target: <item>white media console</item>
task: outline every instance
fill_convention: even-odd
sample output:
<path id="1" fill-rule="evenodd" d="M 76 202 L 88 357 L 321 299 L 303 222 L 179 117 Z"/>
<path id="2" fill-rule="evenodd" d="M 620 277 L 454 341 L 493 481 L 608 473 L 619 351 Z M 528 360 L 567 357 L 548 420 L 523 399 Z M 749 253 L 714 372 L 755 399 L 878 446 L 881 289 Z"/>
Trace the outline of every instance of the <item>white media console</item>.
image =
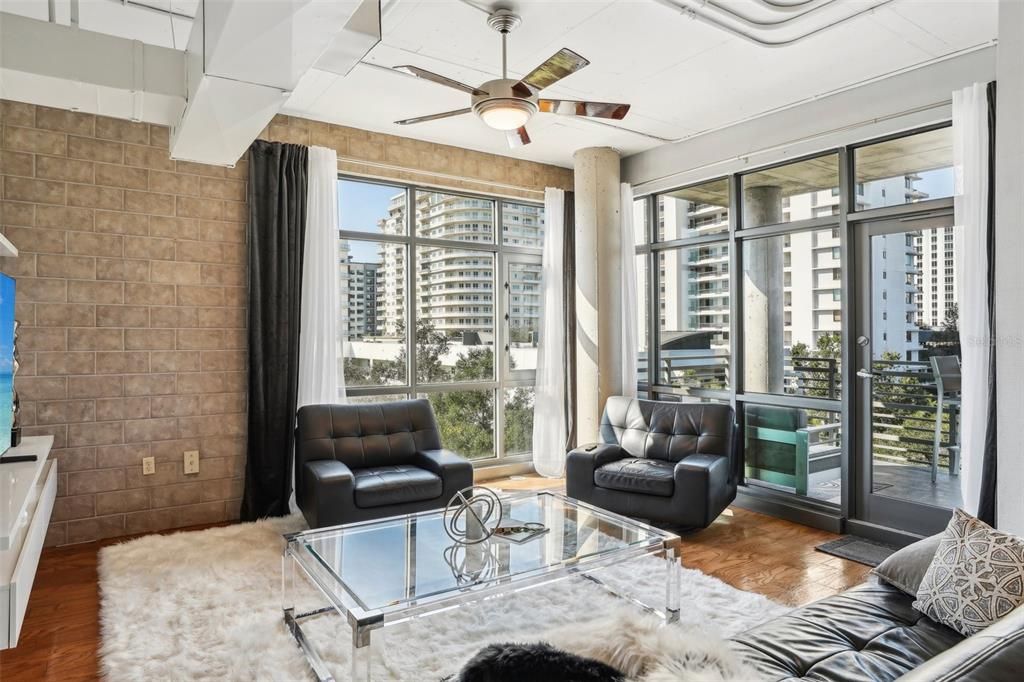
<path id="1" fill-rule="evenodd" d="M 25 437 L 18 447 L 10 449 L 5 456 L 36 455 L 37 461 L 10 463 L 0 463 L 0 650 L 14 647 L 18 640 L 56 495 L 57 483 L 57 461 L 48 459 L 53 443 L 53 436 Z"/>

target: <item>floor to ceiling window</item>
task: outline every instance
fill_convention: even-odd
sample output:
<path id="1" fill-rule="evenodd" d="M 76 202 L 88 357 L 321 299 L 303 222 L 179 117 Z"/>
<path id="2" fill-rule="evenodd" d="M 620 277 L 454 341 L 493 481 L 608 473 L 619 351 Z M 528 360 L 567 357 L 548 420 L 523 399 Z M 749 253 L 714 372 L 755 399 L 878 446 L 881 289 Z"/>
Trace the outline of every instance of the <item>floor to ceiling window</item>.
<path id="1" fill-rule="evenodd" d="M 338 180 L 341 352 L 349 402 L 376 402 L 423 396 L 433 404 L 445 447 L 479 462 L 510 461 L 530 456 L 540 305 L 541 253 L 544 235 L 543 205 L 401 185 L 342 178 Z"/>
<path id="2" fill-rule="evenodd" d="M 633 222 L 644 226 L 636 244 L 641 310 L 641 360 L 637 386 L 642 396 L 665 400 L 729 402 L 736 407 L 745 454 L 747 488 L 800 498 L 810 505 L 863 513 L 874 495 L 945 508 L 955 505 L 959 363 L 935 358 L 957 355 L 957 297 L 953 284 L 951 133 L 948 125 L 822 153 L 818 155 L 638 198 Z"/>
<path id="3" fill-rule="evenodd" d="M 842 258 L 839 215 L 841 209 L 839 155 L 833 153 L 740 176 L 742 216 L 737 233 L 741 277 L 739 330 L 743 372 L 741 408 L 748 485 L 772 488 L 836 505 L 841 502 L 843 453 L 841 408 L 843 327 Z"/>

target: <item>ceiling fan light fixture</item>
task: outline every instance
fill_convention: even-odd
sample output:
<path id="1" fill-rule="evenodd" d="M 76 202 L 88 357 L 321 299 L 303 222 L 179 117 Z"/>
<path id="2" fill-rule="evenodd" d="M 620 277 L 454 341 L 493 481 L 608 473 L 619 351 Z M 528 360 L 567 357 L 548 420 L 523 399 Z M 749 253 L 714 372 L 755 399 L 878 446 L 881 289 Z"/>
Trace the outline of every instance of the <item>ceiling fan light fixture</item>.
<path id="1" fill-rule="evenodd" d="M 515 130 L 525 125 L 537 110 L 536 104 L 528 100 L 509 98 L 495 98 L 480 102 L 475 107 L 475 111 L 485 124 L 494 129 L 502 131 Z"/>

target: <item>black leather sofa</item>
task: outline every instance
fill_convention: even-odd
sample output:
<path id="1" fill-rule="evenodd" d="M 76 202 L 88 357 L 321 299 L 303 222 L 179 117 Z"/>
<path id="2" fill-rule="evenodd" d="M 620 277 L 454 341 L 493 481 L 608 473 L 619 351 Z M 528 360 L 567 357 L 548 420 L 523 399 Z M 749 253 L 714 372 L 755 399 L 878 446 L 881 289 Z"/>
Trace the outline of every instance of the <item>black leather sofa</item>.
<path id="1" fill-rule="evenodd" d="M 438 426 L 432 408 L 426 399 L 374 404 L 301 406 L 297 415 L 295 469 L 296 501 L 310 527 L 315 528 L 423 511 L 444 506 L 457 491 L 473 485 L 473 466 L 468 460 L 442 448 Z"/>
<path id="2" fill-rule="evenodd" d="M 600 427 L 601 443 L 577 448 L 568 454 L 566 470 L 566 487 L 568 496 L 617 513 L 692 528 L 705 528 L 735 499 L 742 461 L 737 447 L 734 414 L 731 406 L 716 404 L 687 404 L 651 401 L 612 395 L 607 401 Z"/>
<path id="3" fill-rule="evenodd" d="M 1024 608 L 1017 609 L 983 631 L 967 639 L 912 608 L 913 597 L 884 582 L 867 582 L 838 595 L 807 605 L 732 638 L 731 645 L 768 680 L 823 680 L 877 682 L 900 680 L 907 682 L 1006 682 L 1024 679 Z"/>

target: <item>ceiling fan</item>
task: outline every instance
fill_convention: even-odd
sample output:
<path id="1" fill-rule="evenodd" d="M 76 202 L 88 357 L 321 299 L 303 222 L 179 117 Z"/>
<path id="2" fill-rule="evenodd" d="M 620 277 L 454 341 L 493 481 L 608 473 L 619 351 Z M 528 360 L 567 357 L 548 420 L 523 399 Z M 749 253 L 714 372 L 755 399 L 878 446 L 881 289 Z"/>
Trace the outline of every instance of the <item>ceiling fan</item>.
<path id="1" fill-rule="evenodd" d="M 507 78 L 507 38 L 509 33 L 521 24 L 521 18 L 510 10 L 500 9 L 489 14 L 487 25 L 500 33 L 502 42 L 502 78 L 488 81 L 476 88 L 412 65 L 394 66 L 395 70 L 471 94 L 470 107 L 396 121 L 397 125 L 407 125 L 474 113 L 489 127 L 506 132 L 509 145 L 513 148 L 529 144 L 530 140 L 525 125 L 536 112 L 564 115 L 621 120 L 629 110 L 630 104 L 547 99 L 539 97 L 539 92 L 588 65 L 589 61 L 571 50 L 563 48 L 520 80 Z"/>

